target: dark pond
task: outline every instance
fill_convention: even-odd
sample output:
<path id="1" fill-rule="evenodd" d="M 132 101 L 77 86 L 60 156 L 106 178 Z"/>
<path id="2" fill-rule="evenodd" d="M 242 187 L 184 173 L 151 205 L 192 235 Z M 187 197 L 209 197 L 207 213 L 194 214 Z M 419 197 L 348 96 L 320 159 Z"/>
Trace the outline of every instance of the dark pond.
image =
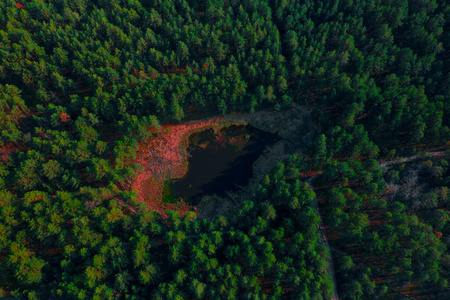
<path id="1" fill-rule="evenodd" d="M 165 201 L 175 201 L 181 197 L 194 205 L 202 196 L 208 194 L 215 194 L 223 196 L 226 191 L 236 190 L 236 185 L 246 186 L 252 175 L 252 165 L 261 154 L 266 146 L 272 144 L 279 139 L 273 134 L 259 130 L 249 126 L 230 126 L 232 127 L 222 129 L 219 135 L 215 135 L 212 130 L 205 131 L 191 136 L 188 151 L 192 156 L 188 159 L 189 165 L 187 174 L 182 178 L 166 185 L 165 196 Z"/>

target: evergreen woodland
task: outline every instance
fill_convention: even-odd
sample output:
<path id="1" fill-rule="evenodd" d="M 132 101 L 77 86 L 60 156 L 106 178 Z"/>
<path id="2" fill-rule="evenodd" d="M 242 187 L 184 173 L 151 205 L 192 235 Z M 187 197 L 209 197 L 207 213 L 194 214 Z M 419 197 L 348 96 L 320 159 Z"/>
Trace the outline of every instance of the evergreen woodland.
<path id="1" fill-rule="evenodd" d="M 450 140 L 450 1 L 439 0 L 1 0 L 0 13 L 0 296 L 24 299 L 331 299 L 338 294 L 340 299 L 450 299 L 450 173 L 446 150 Z M 211 220 L 198 218 L 193 211 L 183 217 L 170 211 L 166 220 L 137 201 L 137 192 L 125 187 L 142 167 L 134 162 L 139 142 L 156 133 L 161 123 L 180 122 L 194 115 L 208 116 L 264 110 L 286 110 L 295 107 L 312 109 L 310 119 L 321 131 L 306 153 L 283 160 L 260 183 L 255 193 L 237 207 L 232 217 L 217 216 Z M 377 161 L 418 154 L 419 161 L 391 165 L 383 173 Z M 421 155 L 430 148 L 443 150 L 437 158 Z"/>

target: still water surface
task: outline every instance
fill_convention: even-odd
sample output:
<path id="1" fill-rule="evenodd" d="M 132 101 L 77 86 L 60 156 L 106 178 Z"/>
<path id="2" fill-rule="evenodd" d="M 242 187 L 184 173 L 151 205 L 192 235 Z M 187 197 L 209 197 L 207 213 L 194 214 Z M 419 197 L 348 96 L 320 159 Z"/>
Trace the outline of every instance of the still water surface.
<path id="1" fill-rule="evenodd" d="M 220 135 L 215 135 L 212 130 L 205 131 L 191 136 L 188 151 L 192 156 L 188 159 L 189 166 L 187 174 L 181 179 L 169 183 L 165 192 L 166 200 L 171 201 L 182 198 L 195 205 L 202 196 L 208 194 L 216 194 L 220 196 L 224 195 L 226 191 L 235 190 L 237 185 L 243 186 L 247 185 L 252 175 L 252 165 L 261 154 L 266 146 L 272 144 L 279 139 L 276 135 L 253 128 L 249 126 L 232 126 L 221 130 Z"/>

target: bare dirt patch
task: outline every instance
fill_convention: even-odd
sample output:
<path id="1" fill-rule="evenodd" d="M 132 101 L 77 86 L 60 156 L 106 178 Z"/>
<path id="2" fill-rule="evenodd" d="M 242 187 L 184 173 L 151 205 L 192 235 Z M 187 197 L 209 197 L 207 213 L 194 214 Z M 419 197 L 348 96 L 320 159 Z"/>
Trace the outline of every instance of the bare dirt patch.
<path id="1" fill-rule="evenodd" d="M 225 116 L 224 118 L 231 121 L 245 121 L 251 126 L 263 131 L 266 131 L 274 134 L 278 134 L 280 138 L 292 141 L 292 143 L 300 147 L 311 142 L 316 134 L 315 127 L 310 118 L 311 109 L 307 107 L 297 105 L 292 107 L 292 109 L 276 112 L 278 111 L 268 110 L 262 111 L 252 114 L 234 114 Z"/>
<path id="2" fill-rule="evenodd" d="M 224 216 L 229 217 L 234 213 L 234 209 L 236 204 L 229 198 L 222 198 L 215 195 L 208 195 L 203 197 L 202 201 L 198 204 L 198 217 L 202 219 L 211 219 L 215 216 L 219 214 Z"/>

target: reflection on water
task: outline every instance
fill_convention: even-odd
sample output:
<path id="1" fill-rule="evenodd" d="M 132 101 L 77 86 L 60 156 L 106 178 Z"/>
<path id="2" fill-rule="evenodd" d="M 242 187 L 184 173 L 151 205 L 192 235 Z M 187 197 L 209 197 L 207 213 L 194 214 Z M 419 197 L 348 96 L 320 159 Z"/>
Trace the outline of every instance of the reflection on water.
<path id="1" fill-rule="evenodd" d="M 182 178 L 173 182 L 169 185 L 170 195 L 171 200 L 180 198 L 187 199 L 193 204 L 203 195 L 208 194 L 224 195 L 225 191 L 236 189 L 236 185 L 245 186 L 248 182 L 252 175 L 252 165 L 261 154 L 265 147 L 273 143 L 278 139 L 276 135 L 258 130 L 249 126 L 232 126 L 228 128 L 222 129 L 219 135 L 215 135 L 212 130 L 205 131 L 191 136 L 188 152 L 193 156 L 189 158 L 189 166 L 187 174 Z"/>

